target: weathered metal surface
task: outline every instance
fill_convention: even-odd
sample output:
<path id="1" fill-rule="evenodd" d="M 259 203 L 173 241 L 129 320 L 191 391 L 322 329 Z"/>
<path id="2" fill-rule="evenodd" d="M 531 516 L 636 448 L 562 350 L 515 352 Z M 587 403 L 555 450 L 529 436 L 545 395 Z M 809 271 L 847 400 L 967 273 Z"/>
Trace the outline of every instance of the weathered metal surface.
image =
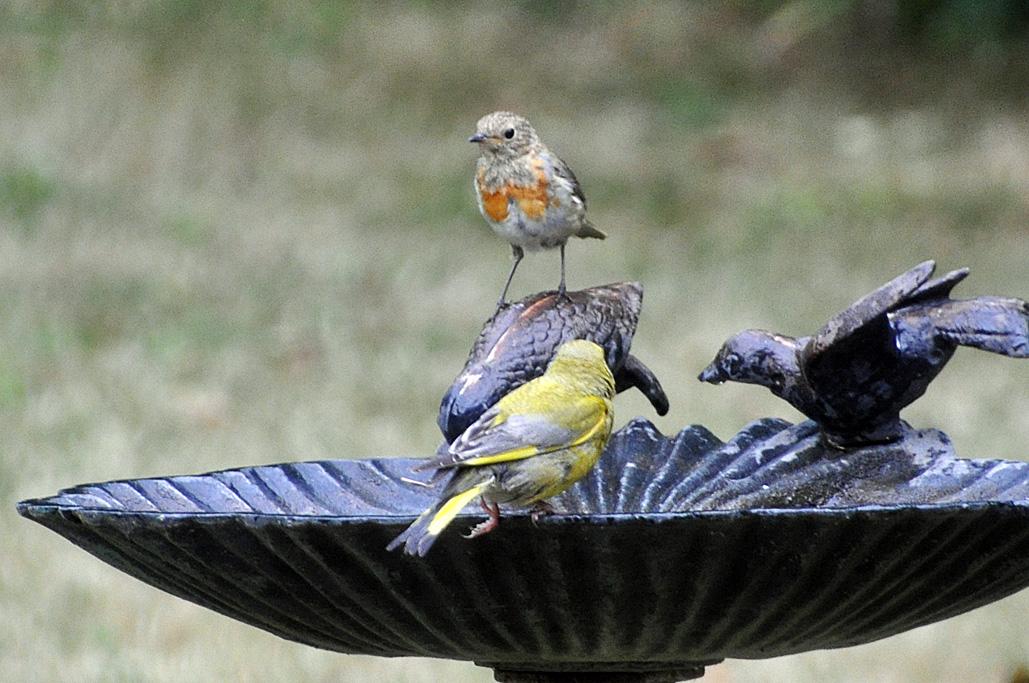
<path id="1" fill-rule="evenodd" d="M 442 399 L 437 422 L 448 444 L 461 435 L 483 412 L 512 390 L 543 373 L 559 346 L 570 339 L 589 339 L 604 348 L 607 362 L 615 377 L 617 392 L 636 387 L 648 397 L 659 416 L 666 414 L 669 407 L 667 398 L 655 375 L 638 359 L 629 354 L 642 303 L 643 289 L 639 283 L 628 282 L 600 286 L 568 293 L 565 298 L 552 291 L 539 293 L 500 308 L 484 326 L 471 351 L 464 367 Z"/>
<path id="2" fill-rule="evenodd" d="M 470 542 L 461 537 L 461 526 L 482 518 L 471 508 L 442 536 L 432 554 L 422 560 L 385 552 L 386 546 L 439 492 L 407 481 L 414 461 L 406 459 L 328 461 L 252 467 L 201 475 L 90 484 L 19 504 L 19 513 L 56 531 L 108 563 L 156 587 L 287 639 L 335 651 L 386 656 L 414 655 L 475 661 L 522 680 L 590 680 L 606 672 L 655 681 L 679 672 L 695 672 L 723 658 L 760 658 L 863 643 L 964 612 L 1029 586 L 1029 463 L 955 459 L 949 442 L 941 432 L 906 430 L 901 442 L 840 452 L 822 445 L 816 424 L 761 420 L 724 444 L 703 427 L 690 427 L 668 439 L 642 419 L 618 431 L 594 472 L 553 502 L 560 512 L 533 525 L 525 513 L 506 514 L 498 531 Z"/>
<path id="3" fill-rule="evenodd" d="M 985 296 L 964 300 L 950 299 L 950 291 L 968 275 L 968 269 L 957 270 L 935 280 L 928 280 L 936 265 L 929 260 L 890 281 L 832 318 L 819 332 L 810 337 L 794 338 L 758 330 L 746 330 L 729 339 L 709 366 L 700 374 L 700 380 L 715 383 L 734 381 L 763 385 L 820 424 L 828 441 L 840 447 L 889 441 L 902 436 L 899 412 L 922 395 L 960 345 L 1017 358 L 1029 358 L 1029 304 L 1019 299 Z"/>

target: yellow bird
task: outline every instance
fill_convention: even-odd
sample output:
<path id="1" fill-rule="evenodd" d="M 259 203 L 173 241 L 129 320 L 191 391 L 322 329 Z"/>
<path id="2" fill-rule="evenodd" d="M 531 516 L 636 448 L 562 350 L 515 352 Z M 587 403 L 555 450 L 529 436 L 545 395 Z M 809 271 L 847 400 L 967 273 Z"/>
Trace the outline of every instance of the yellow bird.
<path id="1" fill-rule="evenodd" d="M 545 500 L 567 489 L 594 466 L 605 447 L 612 430 L 615 383 L 600 346 L 586 340 L 572 340 L 560 346 L 544 374 L 507 394 L 487 411 L 448 447 L 442 447 L 436 458 L 417 469 L 437 468 L 437 475 L 450 475 L 439 501 L 423 513 L 414 523 L 387 546 L 388 551 L 403 545 L 407 554 L 424 556 L 440 534 L 466 505 L 478 497 L 490 519 L 474 527 L 466 537 L 472 538 L 492 531 L 499 524 L 499 504 L 533 505 L 533 519 L 552 510 Z"/>

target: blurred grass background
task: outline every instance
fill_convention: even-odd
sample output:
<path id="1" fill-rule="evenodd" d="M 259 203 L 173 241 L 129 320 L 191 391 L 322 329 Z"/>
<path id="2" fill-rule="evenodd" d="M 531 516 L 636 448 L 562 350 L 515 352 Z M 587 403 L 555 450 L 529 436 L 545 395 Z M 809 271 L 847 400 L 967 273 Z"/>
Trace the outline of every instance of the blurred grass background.
<path id="1" fill-rule="evenodd" d="M 509 264 L 509 248 L 491 234 L 475 208 L 470 181 L 476 150 L 465 142 L 480 114 L 503 107 L 526 114 L 581 178 L 606 242 L 575 242 L 568 251 L 571 287 L 637 278 L 647 285 L 644 312 L 634 350 L 664 381 L 674 407 L 656 422 L 666 434 L 699 421 L 724 438 L 758 415 L 800 416 L 758 388 L 702 386 L 693 379 L 727 335 L 749 325 L 803 334 L 866 291 L 925 258 L 973 271 L 960 293 L 1029 296 L 1029 16 L 1025 2 L 960 0 L 715 3 L 467 4 L 210 3 L 202 0 L 51 2 L 10 0 L 0 5 L 0 614 L 0 670 L 6 680 L 488 681 L 491 674 L 467 664 L 341 656 L 289 643 L 138 584 L 14 513 L 14 502 L 86 481 L 192 472 L 297 459 L 428 454 L 438 441 L 435 408 L 494 302 Z M 864 647 L 712 667 L 710 681 L 1000 681 L 1029 659 L 1029 592 L 960 617 Z M 963 351 L 906 417 L 916 425 L 944 427 L 965 457 L 1029 457 L 1029 364 Z M 526 260 L 512 288 L 517 297 L 557 283 L 556 253 Z M 617 401 L 618 422 L 653 412 L 638 394 Z"/>

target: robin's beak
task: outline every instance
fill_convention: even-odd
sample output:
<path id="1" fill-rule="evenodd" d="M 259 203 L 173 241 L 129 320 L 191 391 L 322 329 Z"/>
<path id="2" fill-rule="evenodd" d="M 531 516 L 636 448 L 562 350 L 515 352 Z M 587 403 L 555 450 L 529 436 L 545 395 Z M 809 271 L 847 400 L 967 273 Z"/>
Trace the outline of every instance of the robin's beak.
<path id="1" fill-rule="evenodd" d="M 478 143 L 482 142 L 487 139 L 486 135 L 482 133 L 477 133 L 468 138 L 468 142 L 473 143 Z"/>
<path id="2" fill-rule="evenodd" d="M 726 381 L 726 377 L 716 362 L 712 362 L 698 375 L 698 380 L 713 384 L 720 384 Z"/>

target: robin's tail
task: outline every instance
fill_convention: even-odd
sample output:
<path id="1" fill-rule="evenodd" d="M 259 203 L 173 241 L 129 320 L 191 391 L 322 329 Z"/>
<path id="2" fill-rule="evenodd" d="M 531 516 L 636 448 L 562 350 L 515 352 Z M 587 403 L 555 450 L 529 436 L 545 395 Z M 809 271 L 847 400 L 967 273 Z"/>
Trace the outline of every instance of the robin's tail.
<path id="1" fill-rule="evenodd" d="M 409 527 L 390 542 L 386 548 L 390 552 L 403 544 L 405 554 L 421 556 L 426 555 L 440 534 L 466 505 L 480 495 L 486 483 L 480 483 L 453 495 L 443 498 L 419 516 Z"/>
<path id="2" fill-rule="evenodd" d="M 576 236 L 580 238 L 587 238 L 606 239 L 607 235 L 603 232 L 597 229 L 590 223 L 584 220 L 582 225 L 576 233 Z"/>

